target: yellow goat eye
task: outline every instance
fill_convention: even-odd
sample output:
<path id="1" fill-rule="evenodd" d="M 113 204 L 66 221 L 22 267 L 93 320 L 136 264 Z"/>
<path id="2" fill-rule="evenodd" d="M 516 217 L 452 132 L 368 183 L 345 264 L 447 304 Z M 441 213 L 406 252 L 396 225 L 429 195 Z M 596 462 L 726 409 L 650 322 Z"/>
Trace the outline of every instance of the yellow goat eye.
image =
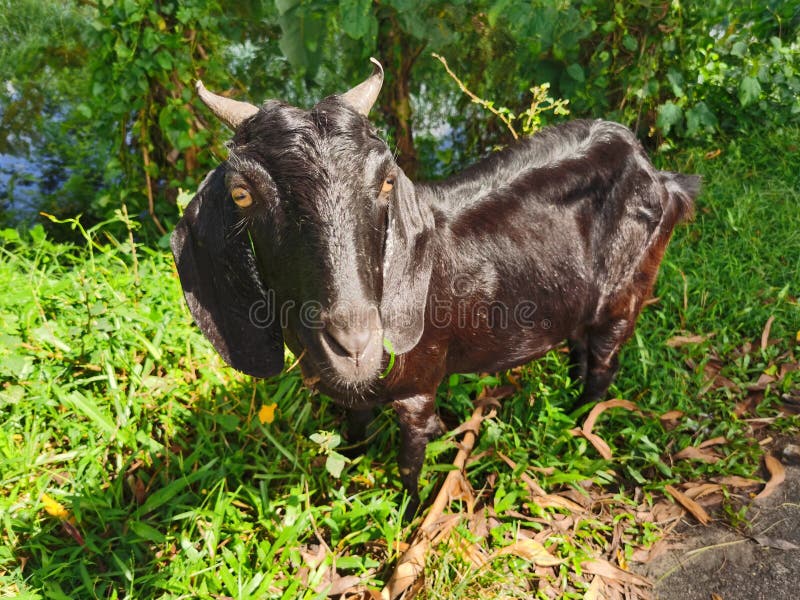
<path id="1" fill-rule="evenodd" d="M 387 194 L 393 189 L 395 181 L 394 177 L 387 177 L 384 181 L 382 185 L 381 192 L 383 194 Z"/>
<path id="2" fill-rule="evenodd" d="M 243 208 L 247 207 L 251 205 L 253 201 L 252 197 L 249 191 L 244 188 L 240 187 L 236 187 L 231 190 L 231 196 L 236 205 Z"/>

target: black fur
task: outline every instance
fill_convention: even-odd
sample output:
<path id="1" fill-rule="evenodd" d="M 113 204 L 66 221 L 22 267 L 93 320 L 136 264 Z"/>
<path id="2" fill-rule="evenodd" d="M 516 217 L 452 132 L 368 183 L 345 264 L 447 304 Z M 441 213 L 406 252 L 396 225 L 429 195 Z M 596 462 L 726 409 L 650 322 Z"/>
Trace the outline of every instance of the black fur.
<path id="1" fill-rule="evenodd" d="M 355 413 L 354 428 L 363 435 L 365 412 L 377 403 L 393 402 L 402 429 L 401 477 L 416 509 L 418 476 L 427 441 L 439 431 L 432 400 L 441 377 L 453 372 L 502 370 L 538 357 L 568 339 L 573 375 L 585 380 L 581 403 L 602 398 L 616 372 L 618 350 L 631 334 L 637 316 L 652 288 L 658 267 L 674 226 L 690 214 L 700 178 L 655 170 L 629 129 L 605 121 L 576 121 L 548 129 L 495 154 L 445 182 L 415 185 L 406 178 L 368 120 L 334 96 L 305 111 L 271 100 L 236 130 L 228 159 L 205 181 L 173 235 L 173 250 L 192 315 L 226 361 L 235 368 L 262 378 L 281 370 L 284 341 L 300 359 L 304 375 Z M 239 186 L 250 190 L 254 203 L 243 209 L 234 206 L 229 189 Z M 386 378 L 379 377 L 389 358 L 381 346 L 385 337 L 397 353 L 396 364 Z"/>

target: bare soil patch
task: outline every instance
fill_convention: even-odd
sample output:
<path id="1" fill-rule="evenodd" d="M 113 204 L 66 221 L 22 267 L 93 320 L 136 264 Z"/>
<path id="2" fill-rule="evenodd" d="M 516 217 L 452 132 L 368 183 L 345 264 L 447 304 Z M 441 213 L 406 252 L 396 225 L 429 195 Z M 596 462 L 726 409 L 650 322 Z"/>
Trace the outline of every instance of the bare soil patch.
<path id="1" fill-rule="evenodd" d="M 737 527 L 729 525 L 724 515 L 704 527 L 688 515 L 668 540 L 669 550 L 646 564 L 638 565 L 635 570 L 655 583 L 653 596 L 660 600 L 793 600 L 798 598 L 800 587 L 800 466 L 788 465 L 785 469 L 785 480 L 770 496 L 751 502 L 745 516 L 745 521 Z M 780 455 L 785 462 L 791 461 L 784 455 Z"/>

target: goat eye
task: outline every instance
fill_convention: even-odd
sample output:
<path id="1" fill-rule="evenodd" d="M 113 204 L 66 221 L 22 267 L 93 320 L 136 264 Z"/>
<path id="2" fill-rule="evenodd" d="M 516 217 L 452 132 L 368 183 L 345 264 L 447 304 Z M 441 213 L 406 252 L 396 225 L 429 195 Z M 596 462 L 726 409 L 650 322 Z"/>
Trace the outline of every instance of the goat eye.
<path id="1" fill-rule="evenodd" d="M 244 188 L 240 187 L 234 187 L 231 191 L 231 196 L 236 205 L 243 208 L 250 206 L 253 202 L 252 197 L 249 191 Z"/>
<path id="2" fill-rule="evenodd" d="M 394 177 L 387 177 L 384 181 L 382 185 L 381 192 L 383 194 L 387 194 L 393 189 L 395 182 Z"/>

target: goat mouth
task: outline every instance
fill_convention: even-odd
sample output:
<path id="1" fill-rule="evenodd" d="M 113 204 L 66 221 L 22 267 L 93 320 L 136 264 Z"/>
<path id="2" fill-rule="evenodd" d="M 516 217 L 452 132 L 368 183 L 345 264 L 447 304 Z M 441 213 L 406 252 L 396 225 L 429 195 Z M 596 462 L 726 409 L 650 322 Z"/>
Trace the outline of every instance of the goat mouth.
<path id="1" fill-rule="evenodd" d="M 346 387 L 370 382 L 376 378 L 380 369 L 383 352 L 383 331 L 379 329 L 371 329 L 366 344 L 357 352 L 349 351 L 331 335 L 325 331 L 320 332 L 318 339 L 328 368 L 319 369 L 319 374 L 322 379 L 334 384 L 342 385 Z"/>

